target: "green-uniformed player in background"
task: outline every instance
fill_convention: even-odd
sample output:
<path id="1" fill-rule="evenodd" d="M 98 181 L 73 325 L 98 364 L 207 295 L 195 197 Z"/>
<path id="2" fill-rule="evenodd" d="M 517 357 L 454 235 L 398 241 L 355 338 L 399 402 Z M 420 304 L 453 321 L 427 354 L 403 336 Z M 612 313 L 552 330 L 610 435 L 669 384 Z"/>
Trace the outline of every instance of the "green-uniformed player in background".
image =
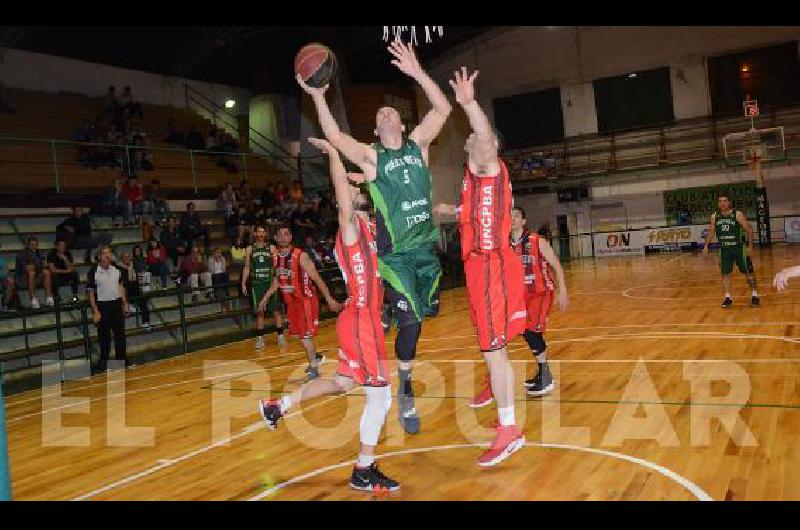
<path id="1" fill-rule="evenodd" d="M 361 169 L 363 175 L 349 175 L 355 182 L 366 181 L 376 212 L 377 241 L 380 270 L 398 327 L 395 349 L 398 360 L 398 412 L 400 422 L 407 433 L 416 434 L 420 428 L 410 378 L 422 321 L 427 316 L 437 315 L 439 307 L 439 283 L 442 270 L 434 247 L 440 236 L 432 215 L 431 177 L 428 167 L 428 147 L 440 132 L 452 108 L 441 89 L 421 67 L 411 47 L 399 42 L 394 42 L 387 48 L 393 57 L 392 64 L 416 81 L 425 93 L 432 107 L 417 127 L 407 136 L 399 112 L 392 107 L 384 106 L 377 110 L 375 134 L 379 140 L 373 145 L 360 143 L 340 130 L 327 105 L 324 94 L 328 86 L 312 89 L 298 76 L 298 82 L 314 101 L 323 133 L 331 144 Z"/>
<path id="2" fill-rule="evenodd" d="M 716 237 L 720 244 L 720 264 L 725 295 L 722 307 L 727 309 L 733 305 L 730 284 L 730 275 L 735 264 L 740 272 L 746 275 L 751 291 L 751 306 L 756 307 L 760 305 L 760 301 L 757 291 L 753 265 L 751 257 L 754 252 L 754 232 L 743 212 L 732 209 L 729 197 L 721 193 L 718 198 L 718 204 L 719 210 L 711 215 L 709 229 L 703 250 L 704 255 L 708 253 L 709 243 Z"/>
<path id="3" fill-rule="evenodd" d="M 264 349 L 263 331 L 265 326 L 265 312 L 258 311 L 259 304 L 263 296 L 269 288 L 274 278 L 273 257 L 276 252 L 276 247 L 267 241 L 267 232 L 265 226 L 257 226 L 254 231 L 254 243 L 245 251 L 244 266 L 241 278 L 241 286 L 242 292 L 246 297 L 248 293 L 247 283 L 248 277 L 252 275 L 251 298 L 253 310 L 256 315 L 256 326 L 257 332 L 256 349 Z M 286 346 L 282 316 L 280 310 L 281 306 L 276 293 L 270 299 L 266 310 L 273 314 L 278 335 L 278 345 L 282 347 Z"/>

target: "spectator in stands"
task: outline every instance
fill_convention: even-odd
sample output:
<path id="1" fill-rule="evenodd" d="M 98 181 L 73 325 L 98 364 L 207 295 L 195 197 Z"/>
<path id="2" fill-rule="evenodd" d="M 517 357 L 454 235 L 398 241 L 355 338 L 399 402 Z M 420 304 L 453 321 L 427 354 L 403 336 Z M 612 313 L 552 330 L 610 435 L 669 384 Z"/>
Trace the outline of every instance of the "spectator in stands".
<path id="1" fill-rule="evenodd" d="M 313 260 L 317 268 L 321 270 L 323 263 L 323 257 L 321 251 L 321 246 L 317 244 L 314 238 L 311 234 L 307 234 L 304 239 L 303 243 L 302 248 Z"/>
<path id="2" fill-rule="evenodd" d="M 145 257 L 143 250 L 140 245 L 135 245 L 132 249 L 132 261 L 135 271 L 137 275 L 141 275 L 147 272 L 146 268 L 146 264 Z M 150 284 L 146 281 L 139 283 Z"/>
<path id="3" fill-rule="evenodd" d="M 211 274 L 207 265 L 203 260 L 201 247 L 198 245 L 193 247 L 189 256 L 181 262 L 180 275 L 183 282 L 187 282 L 192 289 L 198 289 L 199 285 L 199 280 L 202 280 L 203 287 L 211 288 L 212 284 Z M 192 298 L 192 303 L 198 302 L 198 295 L 193 291 Z M 214 292 L 209 289 L 205 292 L 208 298 Z"/>
<path id="4" fill-rule="evenodd" d="M 262 207 L 266 209 L 270 209 L 274 207 L 277 203 L 275 193 L 275 187 L 274 183 L 269 183 L 262 192 L 260 199 L 260 203 Z"/>
<path id="5" fill-rule="evenodd" d="M 237 269 L 243 266 L 247 248 L 248 246 L 242 237 L 238 237 L 235 242 L 231 247 L 230 252 L 233 264 Z"/>
<path id="6" fill-rule="evenodd" d="M 325 240 L 322 251 L 323 260 L 327 266 L 328 265 L 336 261 L 335 252 L 335 240 L 332 235 L 328 235 Z"/>
<path id="7" fill-rule="evenodd" d="M 316 229 L 316 225 L 315 221 L 316 217 L 315 213 L 311 210 L 312 206 L 306 203 L 301 203 L 299 208 L 294 211 L 290 217 L 290 221 L 292 228 L 292 232 L 299 242 L 303 242 L 308 234 Z"/>
<path id="8" fill-rule="evenodd" d="M 55 248 L 47 254 L 46 263 L 51 275 L 53 291 L 56 299 L 59 299 L 59 288 L 63 286 L 70 286 L 72 294 L 72 302 L 77 302 L 77 297 L 79 281 L 79 276 L 73 265 L 73 259 L 72 255 L 67 248 L 66 242 L 62 240 L 55 243 Z"/>
<path id="9" fill-rule="evenodd" d="M 191 125 L 189 132 L 186 138 L 186 145 L 187 149 L 194 150 L 201 150 L 205 149 L 206 141 L 201 132 L 197 130 L 196 125 Z"/>
<path id="10" fill-rule="evenodd" d="M 38 309 L 40 304 L 35 292 L 36 287 L 40 286 L 44 287 L 46 295 L 46 306 L 53 306 L 55 303 L 52 294 L 51 274 L 49 269 L 45 267 L 45 261 L 38 248 L 38 238 L 31 236 L 27 238 L 26 247 L 17 254 L 15 267 L 16 285 L 19 290 L 27 289 L 29 294 L 32 308 Z"/>
<path id="11" fill-rule="evenodd" d="M 141 282 L 141 277 L 136 269 L 135 260 L 128 251 L 121 254 L 121 263 L 117 266 L 121 273 L 122 282 L 127 294 L 127 299 L 129 303 L 138 307 L 141 314 L 141 327 L 147 331 L 151 331 L 150 314 L 147 299 L 143 297 L 143 292 Z M 141 256 L 141 247 L 139 251 Z"/>
<path id="12" fill-rule="evenodd" d="M 282 183 L 278 183 L 275 189 L 275 198 L 277 204 L 282 204 L 288 200 L 288 193 L 287 188 L 285 184 L 281 182 Z"/>
<path id="13" fill-rule="evenodd" d="M 123 192 L 122 183 L 122 179 L 116 178 L 113 182 L 112 186 L 107 193 L 102 204 L 102 209 L 104 213 L 111 216 L 113 226 L 117 227 L 121 226 L 121 222 L 117 218 L 122 219 L 125 213 L 127 201 Z"/>
<path id="14" fill-rule="evenodd" d="M 108 90 L 105 97 L 104 106 L 105 115 L 107 115 L 111 118 L 112 122 L 115 121 L 120 106 L 120 102 L 116 94 L 115 86 L 109 86 Z"/>
<path id="15" fill-rule="evenodd" d="M 225 225 L 226 229 L 226 236 L 232 241 L 233 241 L 239 238 L 244 238 L 245 227 L 244 222 L 244 218 L 245 210 L 244 206 L 239 206 L 236 210 L 231 213 L 226 219 Z"/>
<path id="16" fill-rule="evenodd" d="M 92 265 L 87 275 L 88 280 L 87 291 L 90 305 L 92 309 L 92 320 L 97 325 L 100 350 L 99 372 L 105 372 L 110 350 L 110 335 L 113 330 L 115 354 L 118 359 L 124 360 L 126 368 L 129 364 L 126 354 L 125 318 L 129 315 L 128 302 L 121 269 L 112 264 L 112 248 L 106 245 L 101 248 L 98 262 Z"/>
<path id="17" fill-rule="evenodd" d="M 303 186 L 301 180 L 293 180 L 291 191 L 289 197 L 290 200 L 298 204 L 305 202 L 305 195 Z"/>
<path id="18" fill-rule="evenodd" d="M 166 222 L 166 220 L 170 215 L 170 208 L 167 200 L 160 195 L 160 181 L 157 179 L 153 179 L 145 191 L 145 199 L 147 203 L 146 209 L 156 218 L 156 223 L 159 227 Z"/>
<path id="19" fill-rule="evenodd" d="M 167 126 L 167 130 L 164 137 L 164 141 L 168 144 L 173 145 L 184 145 L 185 141 L 184 133 L 179 129 L 176 122 L 174 118 L 170 117 Z"/>
<path id="20" fill-rule="evenodd" d="M 124 109 L 128 110 L 131 116 L 138 114 L 140 120 L 143 120 L 143 111 L 142 107 L 140 103 L 135 101 L 132 95 L 130 86 L 125 86 L 122 94 L 120 97 L 120 106 Z"/>
<path id="21" fill-rule="evenodd" d="M 186 211 L 182 216 L 180 222 L 180 232 L 182 236 L 186 241 L 190 249 L 194 246 L 194 242 L 197 238 L 202 237 L 206 248 L 209 246 L 210 231 L 208 226 L 204 225 L 198 213 L 196 212 L 194 203 L 188 202 Z"/>
<path id="22" fill-rule="evenodd" d="M 208 269 L 211 275 L 212 284 L 214 287 L 214 292 L 217 299 L 223 301 L 223 307 L 228 310 L 227 295 L 228 286 L 226 286 L 230 281 L 227 271 L 227 263 L 221 249 L 217 247 L 213 249 L 213 254 L 208 261 Z"/>
<path id="23" fill-rule="evenodd" d="M 63 221 L 56 228 L 56 240 L 60 239 L 66 241 L 69 248 L 78 249 L 85 249 L 85 253 L 84 260 L 87 264 L 91 262 L 91 251 L 101 245 L 110 245 L 113 239 L 111 234 L 105 231 L 93 232 L 89 217 L 85 215 L 81 207 L 72 207 L 72 216 Z"/>
<path id="24" fill-rule="evenodd" d="M 133 146 L 130 150 L 130 154 L 133 172 L 137 173 L 141 171 L 154 171 L 155 169 L 153 155 L 144 148 L 144 141 L 141 136 L 137 136 L 132 140 L 131 145 Z"/>
<path id="25" fill-rule="evenodd" d="M 168 284 L 169 273 L 168 254 L 166 247 L 153 238 L 148 242 L 148 251 L 145 259 L 147 270 L 151 275 L 156 276 L 160 278 L 162 288 L 166 288 Z"/>
<path id="26" fill-rule="evenodd" d="M 8 277 L 8 273 L 6 260 L 4 256 L 0 253 L 0 311 L 6 312 L 11 310 L 11 303 L 15 293 L 15 285 L 13 280 Z"/>
<path id="27" fill-rule="evenodd" d="M 248 207 L 254 202 L 254 197 L 247 180 L 241 180 L 237 193 L 238 203 Z"/>
<path id="28" fill-rule="evenodd" d="M 226 217 L 229 217 L 237 206 L 237 196 L 232 184 L 231 182 L 226 182 L 218 198 L 218 202 L 219 210 L 223 212 Z"/>
<path id="29" fill-rule="evenodd" d="M 161 231 L 160 238 L 162 244 L 166 248 L 167 254 L 171 260 L 174 268 L 178 268 L 178 256 L 185 256 L 187 247 L 184 239 L 178 229 L 178 224 L 175 217 L 170 217 L 167 223 L 167 227 Z"/>
<path id="30" fill-rule="evenodd" d="M 147 204 L 144 200 L 144 190 L 135 175 L 128 176 L 127 182 L 123 187 L 123 191 L 126 201 L 126 213 L 124 222 L 125 226 L 131 226 L 138 225 L 140 221 L 139 215 L 147 215 L 146 208 Z M 135 214 L 135 222 L 130 218 Z"/>

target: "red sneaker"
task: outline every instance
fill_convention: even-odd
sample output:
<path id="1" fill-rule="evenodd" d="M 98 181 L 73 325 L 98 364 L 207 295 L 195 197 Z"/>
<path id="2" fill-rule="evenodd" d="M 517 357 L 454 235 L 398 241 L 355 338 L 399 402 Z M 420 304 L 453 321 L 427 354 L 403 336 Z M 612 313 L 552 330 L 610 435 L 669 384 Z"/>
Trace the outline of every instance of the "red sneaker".
<path id="1" fill-rule="evenodd" d="M 486 467 L 496 465 L 524 446 L 525 442 L 525 438 L 522 433 L 514 424 L 510 426 L 498 426 L 496 429 L 496 435 L 488 450 L 483 453 L 478 459 L 478 465 Z"/>
<path id="2" fill-rule="evenodd" d="M 482 391 L 472 399 L 469 405 L 472 408 L 481 408 L 490 404 L 494 401 L 490 382 L 490 378 L 487 376 L 484 382 L 484 387 Z"/>

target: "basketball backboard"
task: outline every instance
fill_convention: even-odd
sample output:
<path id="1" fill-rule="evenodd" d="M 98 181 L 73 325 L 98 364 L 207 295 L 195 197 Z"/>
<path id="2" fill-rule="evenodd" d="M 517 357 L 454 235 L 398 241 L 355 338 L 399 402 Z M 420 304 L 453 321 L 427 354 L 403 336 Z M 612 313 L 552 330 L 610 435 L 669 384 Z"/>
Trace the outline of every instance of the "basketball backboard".
<path id="1" fill-rule="evenodd" d="M 780 126 L 766 129 L 752 129 L 744 132 L 730 133 L 724 136 L 723 141 L 725 162 L 729 165 L 734 166 L 748 165 L 758 160 L 762 162 L 769 161 L 784 160 L 786 157 L 784 135 L 784 128 Z"/>

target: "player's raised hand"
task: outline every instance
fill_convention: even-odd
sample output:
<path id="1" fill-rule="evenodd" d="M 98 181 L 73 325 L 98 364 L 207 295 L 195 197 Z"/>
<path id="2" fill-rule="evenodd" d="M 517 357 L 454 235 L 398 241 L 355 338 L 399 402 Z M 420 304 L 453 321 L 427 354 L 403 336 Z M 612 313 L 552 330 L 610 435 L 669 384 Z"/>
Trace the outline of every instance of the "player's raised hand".
<path id="1" fill-rule="evenodd" d="M 335 150 L 331 144 L 326 140 L 317 138 L 309 137 L 308 140 L 312 145 L 318 149 L 324 154 L 331 154 Z"/>
<path id="2" fill-rule="evenodd" d="M 407 45 L 400 41 L 393 41 L 386 49 L 396 58 L 390 62 L 408 76 L 415 78 L 424 72 L 414 52 L 413 47 L 409 44 Z"/>
<path id="3" fill-rule="evenodd" d="M 464 106 L 475 100 L 474 80 L 479 76 L 479 72 L 477 69 L 469 76 L 466 66 L 462 66 L 460 71 L 454 71 L 454 79 L 450 80 L 449 82 L 455 93 L 456 100 L 460 105 Z"/>
<path id="4" fill-rule="evenodd" d="M 328 90 L 329 84 L 326 84 L 320 88 L 316 88 L 312 87 L 305 83 L 299 74 L 297 74 L 296 79 L 298 83 L 305 92 L 313 97 L 324 97 L 324 93 Z"/>

